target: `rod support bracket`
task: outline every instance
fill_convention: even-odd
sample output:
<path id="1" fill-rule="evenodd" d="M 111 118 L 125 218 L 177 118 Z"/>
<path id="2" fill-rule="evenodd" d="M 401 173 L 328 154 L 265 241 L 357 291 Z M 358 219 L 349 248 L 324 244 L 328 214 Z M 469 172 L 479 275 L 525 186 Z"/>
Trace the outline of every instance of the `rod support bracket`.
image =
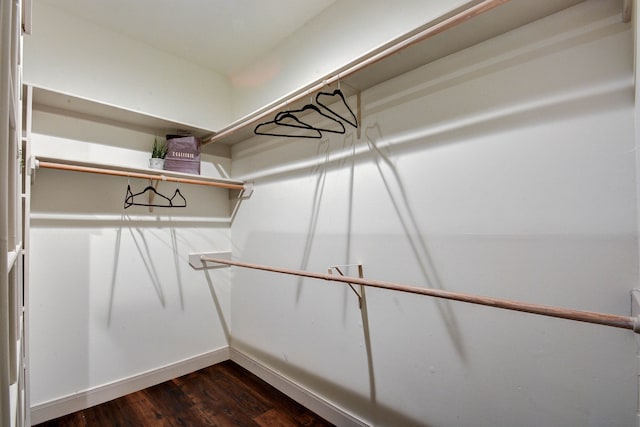
<path id="1" fill-rule="evenodd" d="M 254 189 L 254 182 L 253 181 L 249 182 L 244 182 L 243 189 L 239 190 L 229 190 L 229 200 L 235 201 L 247 199 L 251 197 L 253 193 Z"/>
<path id="2" fill-rule="evenodd" d="M 358 276 L 360 279 L 364 279 L 363 270 L 363 264 L 351 264 L 349 265 L 342 265 L 330 266 L 328 269 L 328 274 L 333 274 L 334 269 L 339 275 L 344 277 L 345 275 L 340 268 L 357 266 L 358 270 Z M 356 296 L 357 296 L 360 310 L 362 310 L 363 306 L 364 290 L 364 286 L 362 285 L 359 286 L 359 290 L 355 288 L 355 285 L 351 283 L 347 283 Z"/>
<path id="3" fill-rule="evenodd" d="M 30 166 L 27 173 L 30 176 L 32 185 L 35 184 L 36 175 L 36 171 L 40 166 L 39 162 L 35 156 L 32 156 L 29 160 Z"/>
<path id="4" fill-rule="evenodd" d="M 189 263 L 192 268 L 196 270 L 210 269 L 217 268 L 228 267 L 228 265 L 214 263 L 203 261 L 202 257 L 208 257 L 229 260 L 231 260 L 231 251 L 222 251 L 220 252 L 211 252 L 189 253 L 188 255 Z"/>
<path id="5" fill-rule="evenodd" d="M 633 319 L 633 326 L 632 330 L 637 334 L 640 334 L 640 289 L 636 288 L 631 290 L 631 315 Z M 640 348 L 640 339 L 637 339 L 639 348 Z"/>

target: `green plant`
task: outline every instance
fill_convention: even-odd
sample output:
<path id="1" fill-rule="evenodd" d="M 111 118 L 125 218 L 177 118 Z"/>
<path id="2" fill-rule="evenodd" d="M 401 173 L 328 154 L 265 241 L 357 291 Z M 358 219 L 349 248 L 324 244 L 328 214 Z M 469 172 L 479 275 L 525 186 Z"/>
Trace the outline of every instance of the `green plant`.
<path id="1" fill-rule="evenodd" d="M 156 137 L 153 144 L 152 153 L 151 157 L 154 158 L 164 159 L 165 158 L 168 151 L 168 147 L 166 143 L 166 141 L 161 140 Z"/>

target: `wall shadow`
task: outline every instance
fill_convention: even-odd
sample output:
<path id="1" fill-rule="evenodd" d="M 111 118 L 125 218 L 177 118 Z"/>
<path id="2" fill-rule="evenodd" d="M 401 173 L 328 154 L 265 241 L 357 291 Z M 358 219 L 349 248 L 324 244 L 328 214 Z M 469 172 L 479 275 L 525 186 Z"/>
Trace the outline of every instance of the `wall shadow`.
<path id="1" fill-rule="evenodd" d="M 406 238 L 410 245 L 421 273 L 429 286 L 438 289 L 445 289 L 436 268 L 429 250 L 410 205 L 408 196 L 403 181 L 395 166 L 385 151 L 377 146 L 376 141 L 384 139 L 378 123 L 365 128 L 365 136 L 373 158 L 388 195 L 392 203 L 405 234 Z M 435 298 L 434 301 L 444 322 L 455 349 L 462 361 L 467 362 L 461 332 L 453 310 L 449 301 Z"/>
<path id="2" fill-rule="evenodd" d="M 137 227 L 129 226 L 128 228 L 131 234 L 132 239 L 135 245 L 153 286 L 157 296 L 162 306 L 166 307 L 165 297 L 160 278 L 153 260 L 153 257 L 146 238 L 142 230 Z M 138 234 L 139 238 L 136 238 L 136 233 Z"/>
<path id="3" fill-rule="evenodd" d="M 178 249 L 178 242 L 176 232 L 174 227 L 170 227 L 171 242 L 171 246 L 175 269 L 179 295 L 180 305 L 182 312 L 185 309 L 184 300 L 183 283 L 181 273 L 181 262 Z"/>
<path id="4" fill-rule="evenodd" d="M 227 345 L 231 345 L 232 338 L 229 325 L 227 321 L 224 316 L 221 303 L 215 290 L 214 284 L 212 279 L 208 267 L 203 269 L 204 274 L 212 299 L 214 303 L 219 320 L 224 333 Z"/>
<path id="5" fill-rule="evenodd" d="M 412 427 L 431 427 L 428 421 L 415 419 L 390 406 L 371 401 L 370 397 L 365 396 L 311 372 L 300 366 L 297 366 L 263 351 L 245 342 L 235 339 L 233 347 L 260 364 L 268 367 L 279 374 L 288 379 L 295 379 L 294 383 L 299 385 L 308 390 L 313 390 L 313 394 L 340 407 L 348 407 L 350 411 L 359 417 L 366 417 L 365 421 L 374 426 L 377 422 L 381 425 Z M 372 423 L 375 418 L 376 423 Z"/>
<path id="6" fill-rule="evenodd" d="M 377 389 L 375 375 L 370 328 L 366 295 L 366 291 L 365 287 L 361 287 L 360 303 L 361 303 L 360 309 L 363 328 L 363 332 L 366 352 L 367 356 L 367 362 L 370 392 L 369 397 L 372 406 L 375 410 L 372 415 L 372 420 L 376 425 L 378 416 L 377 411 L 378 406 Z"/>
<path id="7" fill-rule="evenodd" d="M 327 163 L 330 152 L 330 145 L 328 141 L 323 140 L 318 143 L 316 156 L 321 160 L 315 169 L 310 172 L 316 176 L 316 179 L 309 223 L 307 228 L 306 237 L 300 269 L 307 270 L 308 266 L 318 221 L 319 213 L 323 196 L 327 172 Z M 304 278 L 299 277 L 297 283 L 296 296 L 295 300 L 297 304 L 301 298 L 302 286 Z"/>
<path id="8" fill-rule="evenodd" d="M 127 227 L 150 280 L 156 295 L 162 307 L 166 307 L 166 299 L 159 275 L 155 266 L 149 245 L 142 229 L 132 225 L 127 216 L 123 214 L 121 218 L 119 226 L 116 233 L 116 239 L 114 247 L 114 263 L 112 268 L 107 318 L 107 326 L 111 325 L 116 288 L 120 253 L 122 242 L 122 235 L 123 227 Z M 184 302 L 182 284 L 179 265 L 180 261 L 177 251 L 177 239 L 175 234 L 175 230 L 171 227 L 171 246 L 175 264 L 180 298 L 181 308 L 184 309 Z"/>
<path id="9" fill-rule="evenodd" d="M 114 262 L 112 270 L 112 274 L 108 307 L 107 320 L 107 326 L 111 326 L 112 315 L 114 302 L 117 276 L 119 261 L 119 257 L 121 245 L 122 227 L 120 226 L 117 231 L 116 240 L 114 247 Z"/>

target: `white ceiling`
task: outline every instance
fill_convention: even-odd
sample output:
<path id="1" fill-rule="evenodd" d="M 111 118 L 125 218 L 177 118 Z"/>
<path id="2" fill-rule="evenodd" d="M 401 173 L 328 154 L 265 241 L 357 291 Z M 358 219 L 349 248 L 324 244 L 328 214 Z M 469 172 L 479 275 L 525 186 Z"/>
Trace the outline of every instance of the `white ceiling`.
<path id="1" fill-rule="evenodd" d="M 116 32 L 136 39 L 155 47 L 227 75 L 252 62 L 270 50 L 315 16 L 319 14 L 337 0 L 39 0 L 50 5 Z"/>

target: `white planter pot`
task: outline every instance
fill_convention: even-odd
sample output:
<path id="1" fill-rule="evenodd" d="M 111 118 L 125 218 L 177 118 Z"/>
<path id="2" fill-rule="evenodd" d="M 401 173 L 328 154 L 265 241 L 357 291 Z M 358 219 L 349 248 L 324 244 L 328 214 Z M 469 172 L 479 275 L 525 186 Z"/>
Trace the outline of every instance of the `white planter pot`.
<path id="1" fill-rule="evenodd" d="M 156 158 L 150 158 L 149 161 L 149 167 L 152 169 L 164 170 L 164 164 L 165 160 L 164 159 Z"/>

